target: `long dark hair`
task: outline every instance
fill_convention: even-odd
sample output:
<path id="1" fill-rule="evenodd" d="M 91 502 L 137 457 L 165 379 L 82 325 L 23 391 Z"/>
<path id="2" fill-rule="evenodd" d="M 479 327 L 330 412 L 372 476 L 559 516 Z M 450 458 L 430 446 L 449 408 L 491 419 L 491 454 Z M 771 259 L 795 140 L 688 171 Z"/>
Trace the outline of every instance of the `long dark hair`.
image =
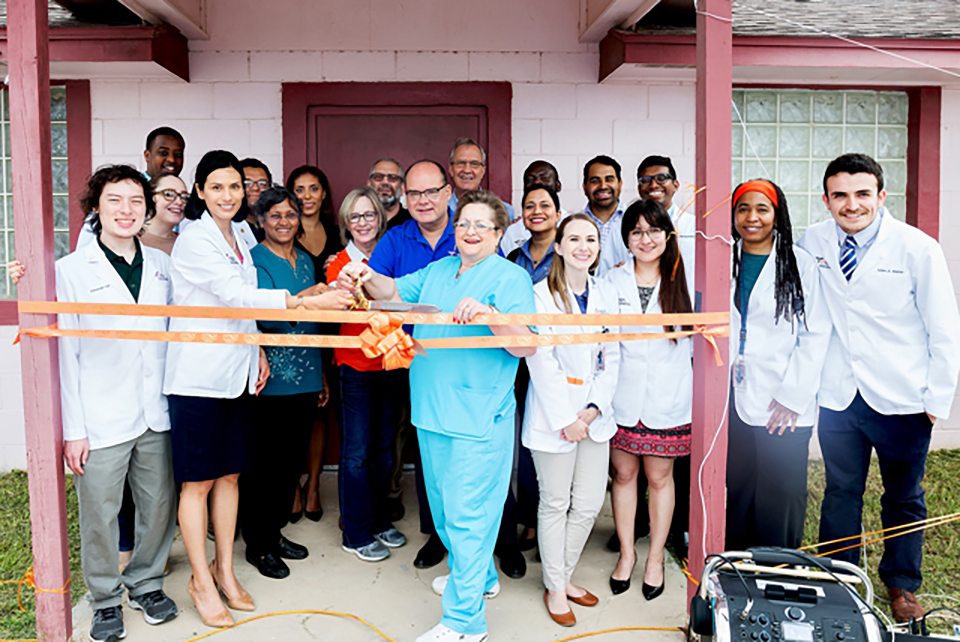
<path id="1" fill-rule="evenodd" d="M 776 308 L 774 320 L 778 322 L 781 316 L 785 320 L 789 318 L 792 325 L 794 317 L 806 326 L 803 288 L 793 248 L 792 229 L 786 198 L 780 187 L 770 181 L 765 181 L 774 187 L 777 197 L 777 202 L 774 206 L 775 256 L 775 286 Z M 741 260 L 738 245 L 733 246 L 733 280 L 738 279 Z M 732 238 L 740 241 L 741 237 L 737 230 L 735 221 L 736 202 L 732 202 Z"/>
<path id="2" fill-rule="evenodd" d="M 321 218 L 332 224 L 337 224 L 337 215 L 334 207 L 328 178 L 320 168 L 310 165 L 303 165 L 293 170 L 288 177 L 286 183 L 286 189 L 295 194 L 294 184 L 297 179 L 305 175 L 310 175 L 316 177 L 324 192 L 318 213 Z"/>
<path id="3" fill-rule="evenodd" d="M 555 254 L 552 260 L 547 279 L 548 288 L 555 302 L 559 307 L 562 301 L 562 306 L 566 313 L 571 314 L 573 310 L 565 273 L 565 265 L 562 257 Z M 569 216 L 560 222 L 558 226 L 554 243 L 559 245 L 563 238 L 566 228 L 571 221 L 586 221 L 594 226 L 599 241 L 600 235 L 599 228 L 594 220 L 582 213 L 577 213 Z M 600 253 L 598 252 L 597 256 L 588 270 L 592 273 L 599 263 Z M 555 194 L 552 189 L 537 185 L 534 189 L 546 189 Z"/>
<path id="4" fill-rule="evenodd" d="M 184 218 L 192 220 L 198 220 L 206 209 L 206 204 L 199 195 L 197 185 L 204 186 L 209 175 L 218 169 L 231 168 L 237 171 L 242 185 L 244 175 L 242 167 L 236 156 L 229 151 L 221 150 L 213 150 L 204 154 L 196 169 L 194 184 L 191 189 L 190 196 L 184 210 Z M 248 217 L 249 208 L 244 190 L 240 207 L 236 215 L 231 219 L 235 222 L 242 222 Z"/>
<path id="5" fill-rule="evenodd" d="M 666 233 L 665 248 L 659 259 L 660 283 L 658 302 L 662 312 L 668 314 L 691 313 L 692 309 L 691 301 L 687 286 L 683 261 L 679 249 L 678 236 L 668 212 L 659 202 L 652 200 L 639 200 L 630 205 L 624 213 L 622 221 L 621 233 L 624 244 L 629 248 L 629 237 L 642 217 L 651 228 L 660 228 Z M 676 331 L 673 326 L 663 326 L 666 332 Z M 692 330 L 692 326 L 684 325 L 682 330 Z"/>

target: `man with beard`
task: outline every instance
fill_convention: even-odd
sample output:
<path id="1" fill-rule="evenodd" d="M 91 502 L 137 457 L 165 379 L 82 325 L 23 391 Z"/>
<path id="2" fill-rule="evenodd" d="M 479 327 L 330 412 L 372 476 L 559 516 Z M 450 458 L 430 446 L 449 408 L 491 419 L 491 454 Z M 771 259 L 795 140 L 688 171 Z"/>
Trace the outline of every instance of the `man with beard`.
<path id="1" fill-rule="evenodd" d="M 389 230 L 404 223 L 412 218 L 408 210 L 402 206 L 400 200 L 403 187 L 404 173 L 402 165 L 392 157 L 383 157 L 374 162 L 369 173 L 367 184 L 376 191 L 386 211 L 388 222 L 387 229 Z"/>
<path id="2" fill-rule="evenodd" d="M 600 230 L 601 255 L 596 274 L 600 277 L 611 268 L 632 258 L 621 237 L 621 223 L 625 207 L 620 201 L 622 186 L 621 165 L 610 156 L 600 155 L 588 161 L 583 170 L 583 189 L 589 205 L 583 210 L 598 226 Z"/>

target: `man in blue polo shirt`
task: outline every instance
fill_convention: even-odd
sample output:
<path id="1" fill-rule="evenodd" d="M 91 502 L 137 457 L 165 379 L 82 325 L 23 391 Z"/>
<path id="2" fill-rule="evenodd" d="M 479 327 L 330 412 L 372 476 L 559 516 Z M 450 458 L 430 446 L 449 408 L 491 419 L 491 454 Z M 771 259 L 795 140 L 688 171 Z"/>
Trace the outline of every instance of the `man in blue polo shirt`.
<path id="1" fill-rule="evenodd" d="M 378 243 L 368 264 L 378 274 L 396 278 L 402 277 L 421 269 L 436 260 L 458 254 L 448 206 L 452 191 L 443 166 L 433 160 L 420 160 L 409 167 L 404 179 L 407 204 L 412 219 L 388 231 Z M 419 448 L 415 447 L 416 487 L 420 513 L 420 531 L 430 536 L 427 542 L 418 552 L 414 565 L 420 569 L 430 568 L 443 561 L 446 550 L 435 530 L 426 494 L 420 462 Z M 398 451 L 402 453 L 404 441 L 416 438 L 416 433 L 406 421 L 402 421 L 397 432 Z M 397 391 L 399 404 L 406 407 L 405 416 L 409 417 L 410 394 L 407 379 L 405 389 Z M 397 457 L 398 466 L 403 464 Z"/>

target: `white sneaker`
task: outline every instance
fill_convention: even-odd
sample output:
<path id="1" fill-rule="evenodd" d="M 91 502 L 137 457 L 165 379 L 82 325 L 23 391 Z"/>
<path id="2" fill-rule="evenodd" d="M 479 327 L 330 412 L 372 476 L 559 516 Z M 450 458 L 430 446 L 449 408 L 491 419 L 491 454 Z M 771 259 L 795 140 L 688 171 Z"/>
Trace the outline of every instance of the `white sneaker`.
<path id="1" fill-rule="evenodd" d="M 432 583 L 432 589 L 438 596 L 442 596 L 449 580 L 449 574 L 436 577 Z M 493 587 L 483 593 L 483 599 L 493 599 L 499 594 L 501 587 L 498 580 Z"/>
<path id="2" fill-rule="evenodd" d="M 430 630 L 417 638 L 415 642 L 487 642 L 488 638 L 487 633 L 477 634 L 464 634 L 456 632 L 442 624 L 438 624 Z"/>

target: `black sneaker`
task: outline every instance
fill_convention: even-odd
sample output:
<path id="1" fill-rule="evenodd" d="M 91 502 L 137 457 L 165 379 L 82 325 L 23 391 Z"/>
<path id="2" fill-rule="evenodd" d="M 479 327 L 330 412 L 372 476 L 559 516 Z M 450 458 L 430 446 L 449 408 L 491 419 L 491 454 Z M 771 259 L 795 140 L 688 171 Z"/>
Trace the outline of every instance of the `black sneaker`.
<path id="1" fill-rule="evenodd" d="M 178 609 L 174 601 L 170 598 L 161 590 L 159 590 L 136 596 L 128 596 L 128 605 L 135 610 L 142 611 L 146 622 L 151 625 L 157 625 L 171 620 L 177 617 L 178 613 Z"/>
<path id="2" fill-rule="evenodd" d="M 115 642 L 126 637 L 126 631 L 123 623 L 122 610 L 120 606 L 114 606 L 98 609 L 94 612 L 91 630 L 89 636 L 90 642 Z"/>

